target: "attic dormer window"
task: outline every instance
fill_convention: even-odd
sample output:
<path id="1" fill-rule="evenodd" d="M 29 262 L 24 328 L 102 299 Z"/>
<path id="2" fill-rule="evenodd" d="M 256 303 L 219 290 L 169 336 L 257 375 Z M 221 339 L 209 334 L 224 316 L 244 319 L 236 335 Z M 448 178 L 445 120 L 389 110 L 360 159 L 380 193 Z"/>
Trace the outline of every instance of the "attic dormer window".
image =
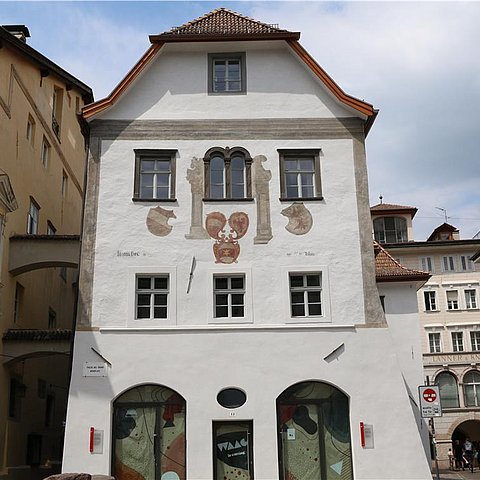
<path id="1" fill-rule="evenodd" d="M 224 53 L 220 54 L 208 54 L 208 70 L 209 74 L 208 85 L 208 90 L 210 94 L 237 94 L 246 92 L 246 68 L 245 53 Z"/>

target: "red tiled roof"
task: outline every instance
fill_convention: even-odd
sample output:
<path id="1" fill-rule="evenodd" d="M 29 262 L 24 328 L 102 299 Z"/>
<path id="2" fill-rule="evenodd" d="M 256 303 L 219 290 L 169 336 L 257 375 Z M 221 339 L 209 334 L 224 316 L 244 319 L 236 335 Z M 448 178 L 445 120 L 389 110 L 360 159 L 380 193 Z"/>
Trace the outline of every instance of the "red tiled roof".
<path id="1" fill-rule="evenodd" d="M 163 35 L 213 35 L 236 34 L 257 34 L 294 33 L 283 29 L 278 28 L 278 25 L 267 24 L 253 19 L 225 8 L 218 8 L 198 18 L 188 22 L 178 27 L 174 27 L 169 31 L 159 35 L 160 38 Z"/>
<path id="2" fill-rule="evenodd" d="M 412 213 L 412 219 L 418 210 L 416 207 L 399 205 L 393 204 L 382 203 L 369 207 L 372 213 L 376 212 L 387 213 L 408 213 L 408 212 Z"/>
<path id="3" fill-rule="evenodd" d="M 375 262 L 376 278 L 377 282 L 386 281 L 395 281 L 410 280 L 427 281 L 431 276 L 428 272 L 424 272 L 407 268 L 403 266 L 398 262 L 378 243 L 374 241 Z"/>
<path id="4" fill-rule="evenodd" d="M 47 341 L 70 340 L 72 334 L 71 330 L 62 329 L 52 330 L 21 329 L 10 329 L 5 332 L 3 336 L 3 340 L 12 341 Z"/>

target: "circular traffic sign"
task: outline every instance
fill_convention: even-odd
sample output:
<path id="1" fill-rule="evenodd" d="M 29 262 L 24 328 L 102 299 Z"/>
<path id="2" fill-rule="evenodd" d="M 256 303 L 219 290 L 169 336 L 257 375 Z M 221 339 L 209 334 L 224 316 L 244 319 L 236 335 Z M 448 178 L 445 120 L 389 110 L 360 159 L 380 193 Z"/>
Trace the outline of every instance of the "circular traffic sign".
<path id="1" fill-rule="evenodd" d="M 437 395 L 435 391 L 436 390 L 430 389 L 432 388 L 428 388 L 424 390 L 423 395 L 423 399 L 427 402 L 431 403 L 435 401 L 437 399 Z"/>

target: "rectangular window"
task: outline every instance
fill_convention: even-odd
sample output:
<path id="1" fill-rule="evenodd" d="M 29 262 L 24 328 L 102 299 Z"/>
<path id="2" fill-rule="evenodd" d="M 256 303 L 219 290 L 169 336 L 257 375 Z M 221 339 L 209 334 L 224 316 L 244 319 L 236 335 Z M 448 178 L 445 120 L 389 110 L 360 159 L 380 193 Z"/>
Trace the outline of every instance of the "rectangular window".
<path id="1" fill-rule="evenodd" d="M 209 93 L 218 94 L 246 93 L 246 57 L 245 53 L 227 53 L 223 54 L 208 54 L 208 68 L 209 72 L 208 83 L 208 87 Z"/>
<path id="2" fill-rule="evenodd" d="M 436 299 L 436 292 L 434 291 L 424 291 L 425 309 L 427 311 L 435 311 L 437 310 Z"/>
<path id="3" fill-rule="evenodd" d="M 296 199 L 322 199 L 320 167 L 320 149 L 312 149 L 310 150 L 278 150 L 280 162 L 281 199 L 295 200 Z"/>
<path id="4" fill-rule="evenodd" d="M 60 138 L 60 128 L 62 120 L 63 102 L 63 89 L 56 87 L 54 87 L 52 99 L 52 129 L 56 136 Z"/>
<path id="5" fill-rule="evenodd" d="M 295 273 L 289 273 L 290 295 L 291 317 L 315 317 L 322 316 L 322 284 L 321 273 L 312 273 L 303 274 Z"/>
<path id="6" fill-rule="evenodd" d="M 57 325 L 56 316 L 56 312 L 50 307 L 49 306 L 48 319 L 48 328 L 51 329 L 55 329 Z"/>
<path id="7" fill-rule="evenodd" d="M 27 234 L 33 235 L 38 233 L 39 211 L 40 207 L 31 196 L 30 199 L 30 204 L 29 211 L 27 217 Z"/>
<path id="8" fill-rule="evenodd" d="M 477 307 L 476 294 L 476 290 L 470 289 L 472 290 L 465 290 L 465 300 L 466 308 L 469 309 L 476 309 Z"/>
<path id="9" fill-rule="evenodd" d="M 463 332 L 452 332 L 452 341 L 453 351 L 456 352 L 462 352 L 464 351 L 463 338 Z"/>
<path id="10" fill-rule="evenodd" d="M 135 168 L 134 199 L 150 201 L 153 200 L 175 200 L 175 164 L 176 150 L 137 150 L 134 151 L 136 155 Z"/>
<path id="11" fill-rule="evenodd" d="M 30 114 L 28 117 L 26 131 L 26 138 L 31 145 L 35 144 L 34 143 L 35 129 L 35 122 L 32 116 Z"/>
<path id="12" fill-rule="evenodd" d="M 434 271 L 434 265 L 432 257 L 422 257 L 421 260 L 421 270 L 425 272 L 428 272 L 433 273 Z"/>
<path id="13" fill-rule="evenodd" d="M 455 264 L 454 257 L 452 256 L 445 256 L 442 258 L 443 264 L 443 270 L 446 271 L 455 271 Z"/>
<path id="14" fill-rule="evenodd" d="M 441 337 L 440 333 L 430 333 L 428 334 L 429 340 L 429 349 L 430 353 L 437 353 L 441 352 L 441 342 L 440 344 Z"/>
<path id="15" fill-rule="evenodd" d="M 470 334 L 470 336 L 472 351 L 480 351 L 480 331 L 471 331 Z"/>
<path id="16" fill-rule="evenodd" d="M 67 196 L 68 184 L 68 176 L 66 172 L 62 170 L 61 192 L 61 196 L 65 198 Z"/>
<path id="17" fill-rule="evenodd" d="M 227 276 L 214 276 L 214 318 L 241 318 L 245 317 L 245 275 L 231 275 Z"/>
<path id="18" fill-rule="evenodd" d="M 458 298 L 458 291 L 456 290 L 451 290 L 446 292 L 447 298 L 447 310 L 457 310 L 459 309 Z"/>
<path id="19" fill-rule="evenodd" d="M 471 255 L 462 255 L 458 258 L 460 258 L 460 266 L 462 271 L 470 271 L 474 269 L 474 267 L 473 263 L 470 259 Z"/>
<path id="20" fill-rule="evenodd" d="M 41 154 L 41 160 L 44 167 L 47 168 L 49 160 L 50 152 L 50 146 L 48 142 L 45 137 L 44 137 L 42 141 Z"/>
<path id="21" fill-rule="evenodd" d="M 49 221 L 47 221 L 47 235 L 55 235 L 56 233 L 56 229 L 53 224 Z"/>
<path id="22" fill-rule="evenodd" d="M 136 319 L 166 319 L 168 315 L 169 275 L 137 275 L 136 280 Z"/>
<path id="23" fill-rule="evenodd" d="M 14 302 L 14 323 L 18 323 L 21 319 L 22 315 L 23 300 L 24 292 L 24 288 L 21 284 L 17 282 L 16 284 Z"/>

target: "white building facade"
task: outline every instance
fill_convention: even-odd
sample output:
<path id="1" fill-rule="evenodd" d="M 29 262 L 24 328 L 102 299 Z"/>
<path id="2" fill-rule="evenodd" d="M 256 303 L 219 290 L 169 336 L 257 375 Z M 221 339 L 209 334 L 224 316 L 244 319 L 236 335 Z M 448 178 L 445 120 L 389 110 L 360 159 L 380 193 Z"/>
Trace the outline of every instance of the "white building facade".
<path id="1" fill-rule="evenodd" d="M 376 288 L 364 142 L 376 113 L 370 105 L 346 95 L 298 44 L 299 34 L 263 24 L 221 8 L 169 32 L 151 37 L 152 46 L 110 96 L 82 110 L 91 133 L 88 169 L 78 315 L 63 464 L 64 471 L 86 471 L 139 480 L 284 479 L 428 479 L 430 474 L 422 442 L 424 427 L 417 414 L 415 392 L 421 373 L 419 337 L 388 325 L 408 318 L 397 307 L 385 318 Z M 408 278 L 404 289 L 391 295 L 393 306 L 401 296 L 414 298 L 418 279 Z"/>

